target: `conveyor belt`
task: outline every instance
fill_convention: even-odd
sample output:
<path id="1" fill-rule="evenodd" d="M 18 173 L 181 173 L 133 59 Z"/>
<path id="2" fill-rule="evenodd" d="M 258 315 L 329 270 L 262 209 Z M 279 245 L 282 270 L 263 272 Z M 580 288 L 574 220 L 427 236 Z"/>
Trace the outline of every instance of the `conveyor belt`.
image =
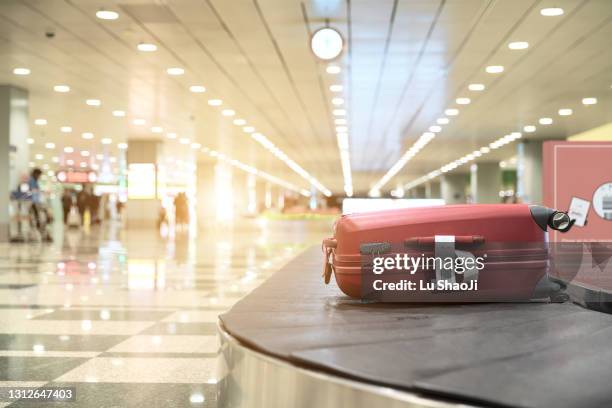
<path id="1" fill-rule="evenodd" d="M 225 330 L 248 346 L 294 363 L 333 372 L 339 375 L 437 397 L 488 405 L 532 407 L 591 407 L 612 406 L 612 315 L 589 310 L 573 303 L 489 304 L 446 305 L 366 304 L 345 298 L 333 283 L 327 286 L 321 282 L 321 250 L 314 247 L 287 265 L 221 317 Z"/>

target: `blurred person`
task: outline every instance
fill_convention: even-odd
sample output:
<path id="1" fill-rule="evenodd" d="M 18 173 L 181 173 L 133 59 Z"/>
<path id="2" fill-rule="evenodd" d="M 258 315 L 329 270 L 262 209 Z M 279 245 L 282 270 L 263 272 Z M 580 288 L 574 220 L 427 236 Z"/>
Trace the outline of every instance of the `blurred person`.
<path id="1" fill-rule="evenodd" d="M 176 226 L 183 226 L 187 225 L 189 220 L 188 207 L 188 200 L 186 195 L 184 192 L 180 192 L 174 199 L 175 215 L 175 220 Z"/>
<path id="2" fill-rule="evenodd" d="M 164 224 L 167 228 L 169 223 L 168 220 L 167 212 L 166 208 L 162 205 L 160 208 L 158 216 L 157 227 L 159 231 Z"/>
<path id="3" fill-rule="evenodd" d="M 78 202 L 76 203 L 79 214 L 81 221 L 82 226 L 84 222 L 85 211 L 88 209 L 90 202 L 89 194 L 87 190 L 85 185 L 82 185 L 82 189 L 77 194 L 76 201 Z"/>
<path id="4" fill-rule="evenodd" d="M 87 205 L 89 209 L 90 213 L 91 224 L 100 224 L 99 213 L 100 201 L 100 197 L 92 193 L 90 193 L 87 198 Z"/>
<path id="5" fill-rule="evenodd" d="M 42 172 L 39 168 L 34 168 L 31 173 L 28 183 L 29 192 L 32 203 L 30 210 L 33 216 L 35 225 L 40 234 L 42 239 L 46 241 L 53 241 L 46 227 L 49 213 L 47 211 L 43 206 L 39 182 Z M 46 218 L 44 223 L 42 219 L 43 215 Z"/>
<path id="6" fill-rule="evenodd" d="M 63 218 L 64 224 L 67 224 L 68 220 L 68 216 L 72 207 L 73 203 L 73 193 L 71 189 L 64 189 L 61 200 L 63 212 Z"/>

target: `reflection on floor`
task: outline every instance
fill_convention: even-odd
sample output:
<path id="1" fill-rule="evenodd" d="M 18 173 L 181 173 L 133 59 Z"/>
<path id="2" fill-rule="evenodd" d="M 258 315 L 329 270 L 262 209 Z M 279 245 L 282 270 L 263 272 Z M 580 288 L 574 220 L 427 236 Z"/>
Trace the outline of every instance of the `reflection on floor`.
<path id="1" fill-rule="evenodd" d="M 153 230 L 125 230 L 117 225 L 96 227 L 88 231 L 59 231 L 54 244 L 0 244 L 0 386 L 76 386 L 77 403 L 49 404 L 55 406 L 135 407 L 174 406 L 216 406 L 216 316 L 224 311 L 306 247 L 318 243 L 330 231 L 329 224 L 297 221 L 252 221 L 233 228 L 199 231 L 197 237 L 184 232 L 165 239 Z M 9 406 L 17 407 L 38 405 L 19 401 Z M 10 404 L 0 401 L 0 408 Z"/>

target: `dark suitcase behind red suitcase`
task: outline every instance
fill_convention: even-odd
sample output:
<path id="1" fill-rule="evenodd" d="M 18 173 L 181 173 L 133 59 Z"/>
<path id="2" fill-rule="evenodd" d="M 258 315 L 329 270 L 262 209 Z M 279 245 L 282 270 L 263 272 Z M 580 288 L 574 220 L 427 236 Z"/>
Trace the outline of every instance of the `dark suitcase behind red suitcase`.
<path id="1" fill-rule="evenodd" d="M 444 298 L 459 301 L 471 300 L 478 301 L 525 299 L 534 298 L 534 291 L 547 282 L 548 261 L 547 234 L 546 230 L 548 226 L 564 231 L 570 228 L 572 224 L 566 214 L 538 206 L 518 205 L 455 205 L 392 210 L 341 216 L 334 226 L 334 237 L 324 241 L 325 262 L 324 271 L 325 279 L 328 283 L 332 272 L 340 289 L 350 297 L 364 297 L 363 284 L 364 248 L 380 252 L 382 247 L 388 251 L 402 245 L 415 256 L 433 253 L 437 236 L 451 237 L 458 249 L 465 245 L 474 255 L 486 255 L 485 266 L 478 278 L 478 291 Z M 434 300 L 440 297 L 434 294 L 413 292 L 410 297 L 402 300 Z M 419 270 L 413 275 L 418 279 L 427 279 L 427 271 Z"/>

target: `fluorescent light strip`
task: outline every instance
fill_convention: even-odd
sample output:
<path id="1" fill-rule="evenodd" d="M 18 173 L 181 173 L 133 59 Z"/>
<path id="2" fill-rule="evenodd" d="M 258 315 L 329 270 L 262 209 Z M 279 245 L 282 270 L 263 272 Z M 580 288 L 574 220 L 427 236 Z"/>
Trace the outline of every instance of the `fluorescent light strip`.
<path id="1" fill-rule="evenodd" d="M 431 172 L 415 180 L 404 185 L 404 189 L 407 190 L 411 189 L 421 184 L 437 177 L 445 173 L 453 170 L 476 159 L 478 157 L 488 154 L 492 150 L 496 149 L 520 139 L 523 135 L 519 132 L 514 132 L 500 138 L 486 146 L 472 152 L 452 162 L 446 164 L 438 169 Z"/>
<path id="2" fill-rule="evenodd" d="M 424 132 L 417 140 L 388 171 L 371 189 L 369 193 L 370 196 L 376 196 L 382 187 L 402 169 L 406 164 L 409 161 L 437 135 L 432 132 Z"/>
<path id="3" fill-rule="evenodd" d="M 330 197 L 333 193 L 329 190 L 294 161 L 290 158 L 281 150 L 272 143 L 267 137 L 262 134 L 254 131 L 250 136 L 287 165 L 294 171 L 313 185 L 326 196 Z"/>
<path id="4" fill-rule="evenodd" d="M 201 151 L 218 160 L 226 162 L 246 172 L 263 178 L 272 183 L 307 197 L 311 196 L 311 192 L 305 189 L 301 189 L 293 184 L 248 165 L 227 156 L 214 150 L 204 147 Z"/>
<path id="5" fill-rule="evenodd" d="M 335 127 L 340 158 L 340 162 L 342 170 L 344 186 L 343 185 L 344 191 L 347 197 L 352 197 L 354 193 L 350 157 L 349 136 L 347 122 L 346 118 L 335 118 L 336 126 Z M 341 97 L 335 97 L 331 100 L 333 105 L 342 105 L 345 101 L 345 99 Z M 346 109 L 335 109 L 331 112 L 333 116 L 338 116 L 338 114 L 346 115 Z M 343 90 L 342 86 L 338 85 L 332 85 L 329 90 L 333 92 Z"/>

